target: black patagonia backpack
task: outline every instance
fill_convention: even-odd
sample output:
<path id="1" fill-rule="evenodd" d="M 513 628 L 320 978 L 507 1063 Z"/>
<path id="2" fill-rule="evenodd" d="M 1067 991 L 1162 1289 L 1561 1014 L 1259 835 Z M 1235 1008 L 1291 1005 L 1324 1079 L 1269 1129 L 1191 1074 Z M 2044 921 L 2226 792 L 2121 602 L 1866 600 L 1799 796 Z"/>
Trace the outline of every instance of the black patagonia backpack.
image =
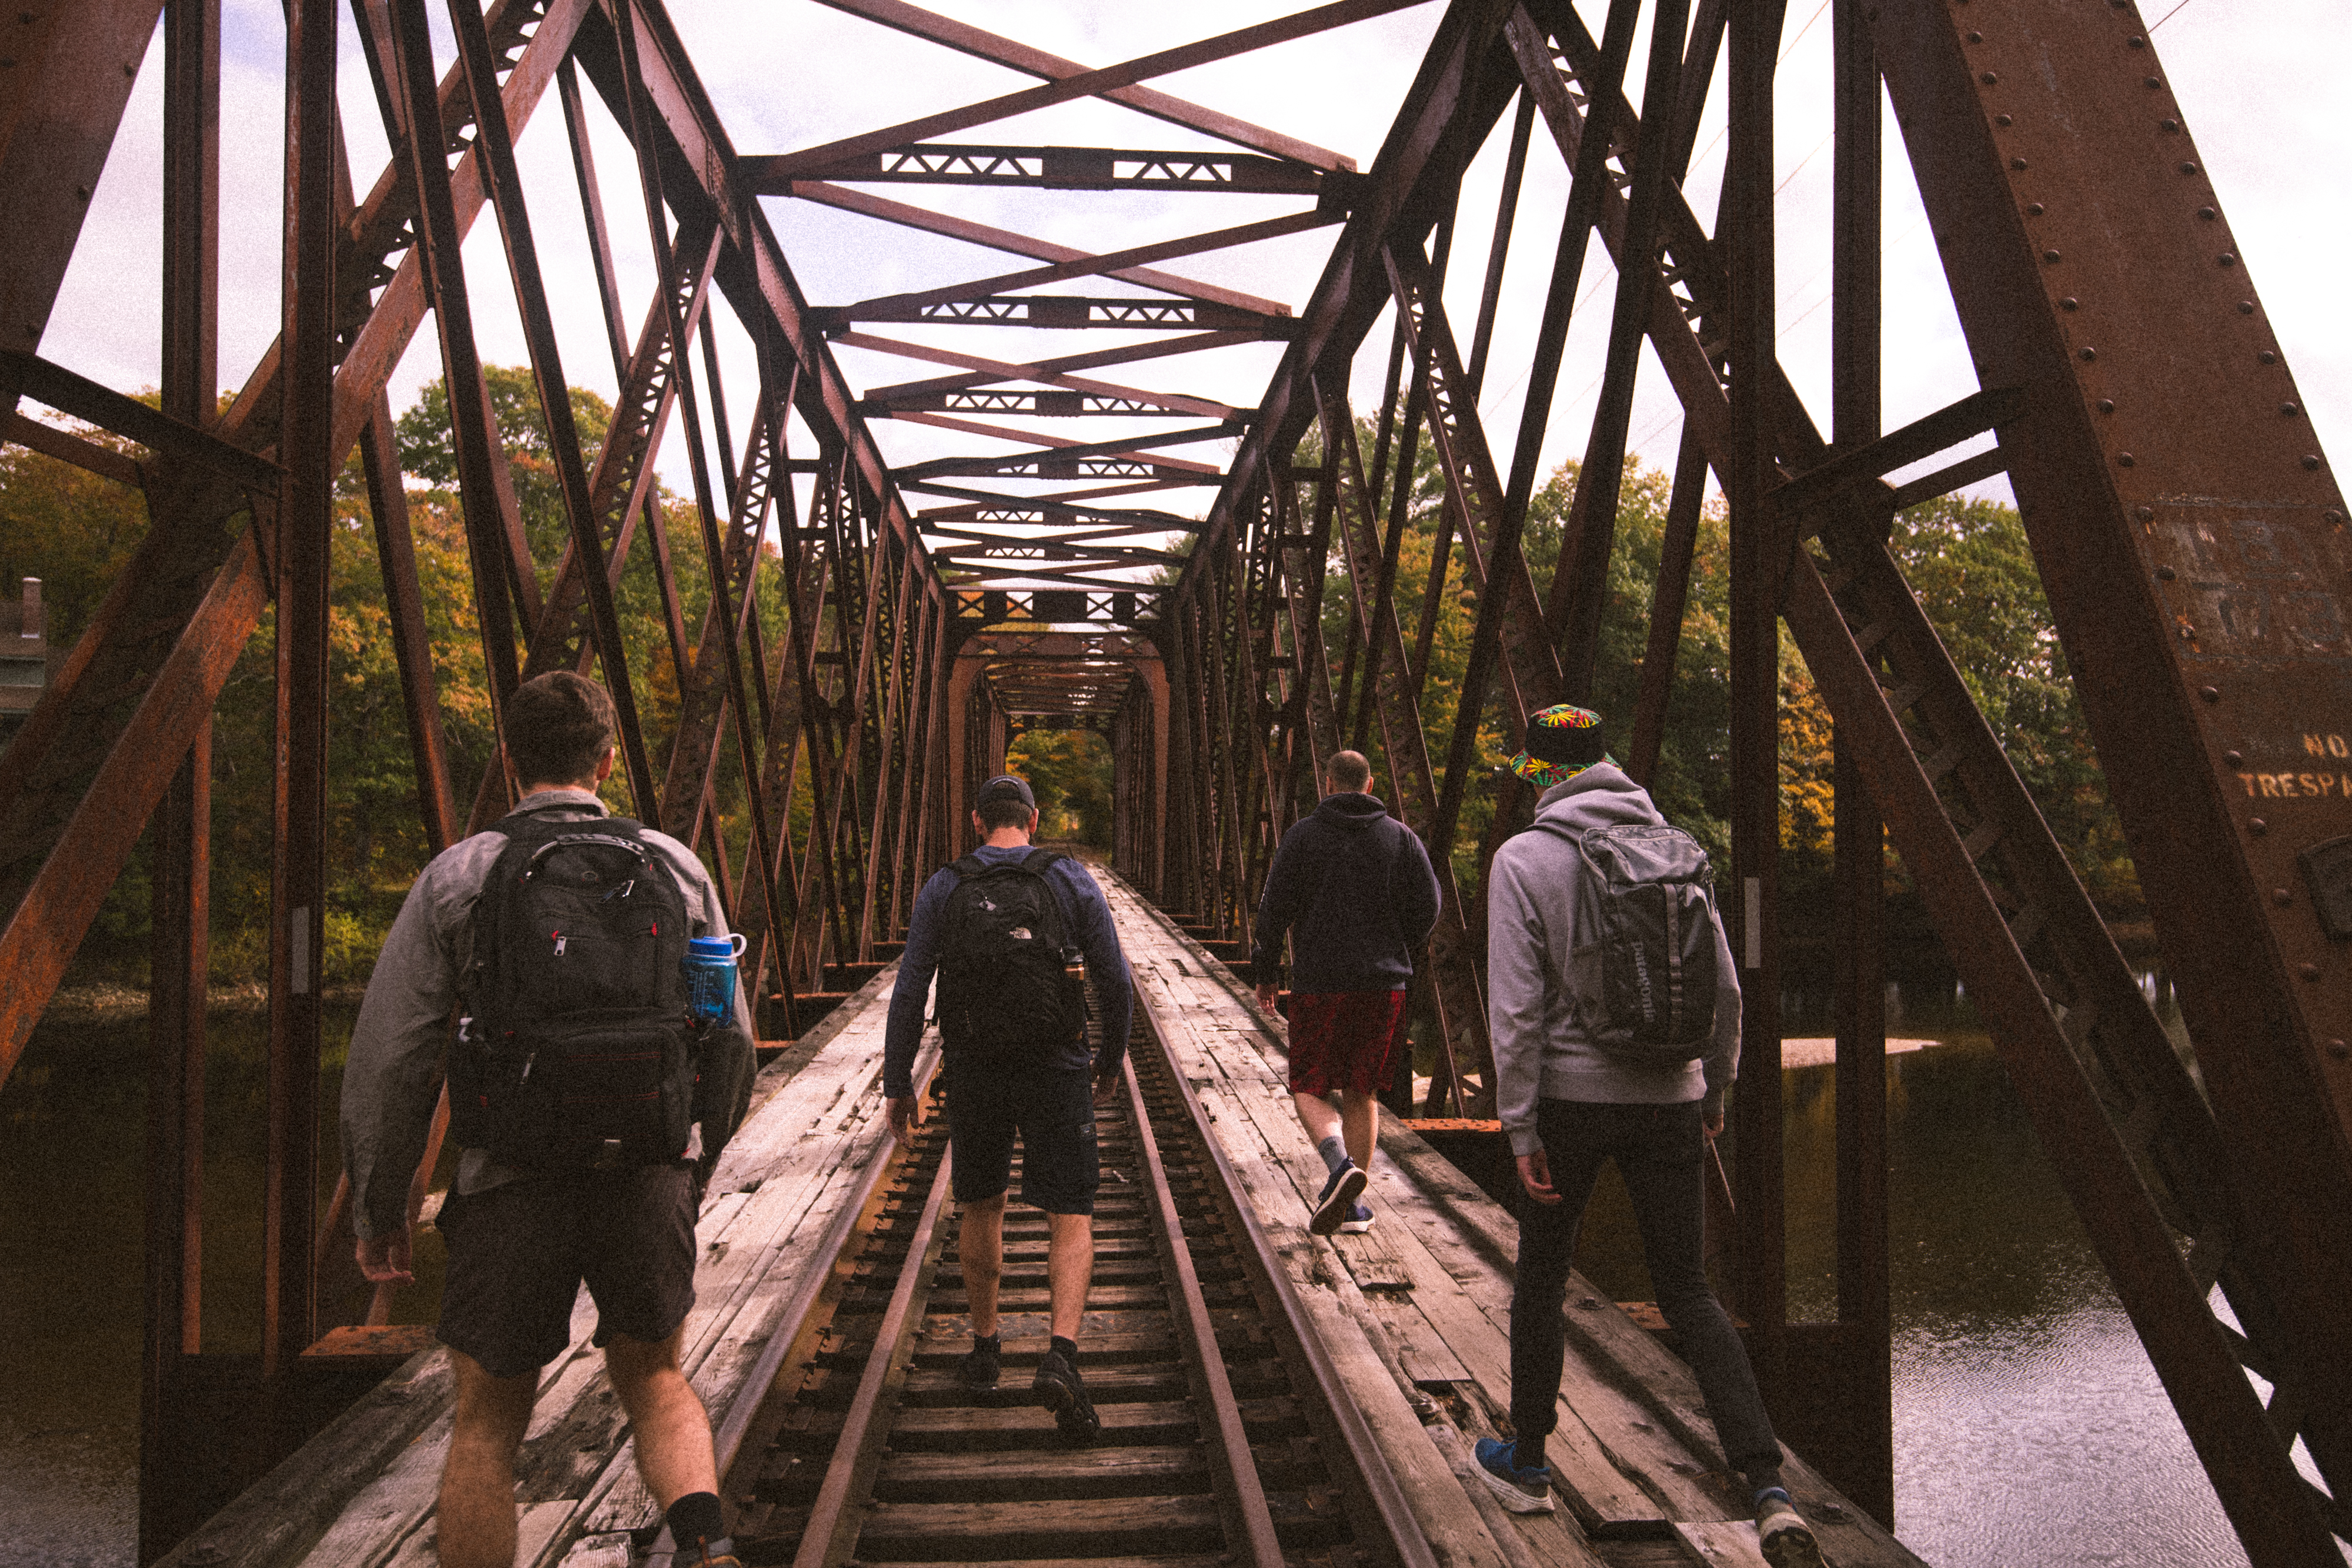
<path id="1" fill-rule="evenodd" d="M 1575 831 L 1541 821 L 1536 825 L 1577 843 L 1580 862 L 1569 984 L 1576 1015 L 1587 1039 L 1605 1052 L 1653 1065 L 1682 1064 L 1703 1055 L 1712 1042 L 1718 982 L 1711 869 L 1706 854 L 1688 833 L 1671 826 L 1631 824 Z"/>
<path id="2" fill-rule="evenodd" d="M 945 1045 L 960 1052 L 1006 1060 L 1049 1057 L 1060 1045 L 1083 1041 L 1086 1026 L 1086 991 L 1079 954 L 1069 940 L 1059 899 L 1045 874 L 1063 855 L 1034 848 L 1021 860 L 989 863 L 971 854 L 951 864 L 960 880 L 945 903 L 938 995 L 938 1019 Z"/>
<path id="3" fill-rule="evenodd" d="M 507 838 L 472 915 L 473 954 L 463 988 L 469 1013 L 449 1059 L 452 1133 L 461 1145 L 487 1149 L 501 1161 L 539 1167 L 582 1168 L 659 1163 L 681 1157 L 688 1144 L 698 1064 L 682 964 L 689 932 L 684 895 L 667 863 L 643 841 L 641 824 L 625 818 L 554 821 L 516 813 L 496 826 Z"/>

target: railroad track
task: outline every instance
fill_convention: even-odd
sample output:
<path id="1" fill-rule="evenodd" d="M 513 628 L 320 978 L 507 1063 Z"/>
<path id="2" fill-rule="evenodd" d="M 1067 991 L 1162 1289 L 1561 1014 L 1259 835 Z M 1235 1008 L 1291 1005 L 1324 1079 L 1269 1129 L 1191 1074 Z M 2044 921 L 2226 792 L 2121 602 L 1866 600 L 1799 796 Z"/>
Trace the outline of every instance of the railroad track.
<path id="1" fill-rule="evenodd" d="M 1016 1204 L 1007 1208 L 1000 1306 L 1005 1374 L 997 1390 L 976 1394 L 959 1380 L 956 1364 L 970 1343 L 944 1122 L 934 1115 L 870 1197 L 856 1232 L 813 1301 L 727 1467 L 739 1547 L 748 1563 L 824 1565 L 955 1562 L 1130 1568 L 1222 1568 L 1227 1564 L 1433 1565 L 1433 1558 L 1374 1445 L 1303 1322 L 1276 1259 L 1243 1203 L 1191 1092 L 1164 1053 L 1139 1000 L 1122 1095 L 1097 1117 L 1104 1178 L 1096 1210 L 1096 1261 L 1079 1364 L 1103 1427 L 1097 1443 L 1073 1447 L 1029 1390 L 1030 1373 L 1046 1346 L 1045 1217 Z"/>

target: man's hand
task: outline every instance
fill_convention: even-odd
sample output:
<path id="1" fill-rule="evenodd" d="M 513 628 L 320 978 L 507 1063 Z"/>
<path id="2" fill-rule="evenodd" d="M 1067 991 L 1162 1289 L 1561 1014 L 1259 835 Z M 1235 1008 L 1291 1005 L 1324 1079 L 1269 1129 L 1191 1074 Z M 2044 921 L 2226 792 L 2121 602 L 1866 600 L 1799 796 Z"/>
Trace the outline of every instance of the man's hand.
<path id="1" fill-rule="evenodd" d="M 1270 983 L 1260 983 L 1255 988 L 1255 994 L 1260 1006 L 1268 1012 L 1276 1012 L 1278 990 L 1277 985 Z"/>
<path id="2" fill-rule="evenodd" d="M 1711 1112 L 1702 1112 L 1702 1128 L 1705 1135 L 1710 1142 L 1719 1136 L 1724 1130 L 1726 1124 L 1725 1113 L 1720 1107 Z"/>
<path id="3" fill-rule="evenodd" d="M 1115 1070 L 1107 1075 L 1098 1075 L 1093 1080 L 1092 1093 L 1093 1105 L 1098 1110 L 1110 1108 L 1116 1103 L 1120 1083 L 1121 1071 Z"/>
<path id="4" fill-rule="evenodd" d="M 1517 1169 L 1524 1189 L 1534 1201 L 1548 1206 L 1559 1205 L 1563 1200 L 1553 1186 L 1546 1151 L 1540 1148 L 1532 1153 L 1517 1156 Z"/>
<path id="5" fill-rule="evenodd" d="M 356 1251 L 357 1263 L 364 1277 L 374 1285 L 414 1283 L 410 1232 L 404 1228 L 396 1233 L 362 1239 L 358 1241 Z"/>
<path id="6" fill-rule="evenodd" d="M 887 1102 L 888 1123 L 893 1138 L 901 1146 L 910 1145 L 915 1129 L 921 1124 L 922 1117 L 918 1096 L 890 1097 Z"/>

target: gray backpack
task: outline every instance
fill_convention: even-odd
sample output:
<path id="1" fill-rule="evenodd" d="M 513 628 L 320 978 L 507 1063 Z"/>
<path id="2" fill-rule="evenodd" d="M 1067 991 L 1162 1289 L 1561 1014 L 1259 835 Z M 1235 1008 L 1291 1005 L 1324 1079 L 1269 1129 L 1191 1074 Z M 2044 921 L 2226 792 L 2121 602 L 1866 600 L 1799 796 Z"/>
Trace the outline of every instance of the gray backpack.
<path id="1" fill-rule="evenodd" d="M 1576 843 L 1580 862 L 1569 987 L 1575 1016 L 1587 1039 L 1604 1052 L 1654 1066 L 1679 1065 L 1704 1055 L 1712 1041 L 1718 983 L 1711 869 L 1706 853 L 1688 833 L 1670 826 L 1632 824 L 1576 831 L 1541 821 L 1536 825 Z"/>

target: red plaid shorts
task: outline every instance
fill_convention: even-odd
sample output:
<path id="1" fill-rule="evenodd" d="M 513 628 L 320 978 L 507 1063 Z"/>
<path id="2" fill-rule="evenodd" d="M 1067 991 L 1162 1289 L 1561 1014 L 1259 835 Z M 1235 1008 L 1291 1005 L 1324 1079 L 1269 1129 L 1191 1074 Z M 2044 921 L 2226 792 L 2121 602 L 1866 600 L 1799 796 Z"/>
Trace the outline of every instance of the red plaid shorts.
<path id="1" fill-rule="evenodd" d="M 1393 1051 L 1402 1030 L 1407 992 L 1402 989 L 1334 993 L 1292 993 L 1289 998 L 1289 1086 L 1293 1092 L 1320 1096 L 1336 1088 L 1377 1094 L 1390 1086 Z"/>

